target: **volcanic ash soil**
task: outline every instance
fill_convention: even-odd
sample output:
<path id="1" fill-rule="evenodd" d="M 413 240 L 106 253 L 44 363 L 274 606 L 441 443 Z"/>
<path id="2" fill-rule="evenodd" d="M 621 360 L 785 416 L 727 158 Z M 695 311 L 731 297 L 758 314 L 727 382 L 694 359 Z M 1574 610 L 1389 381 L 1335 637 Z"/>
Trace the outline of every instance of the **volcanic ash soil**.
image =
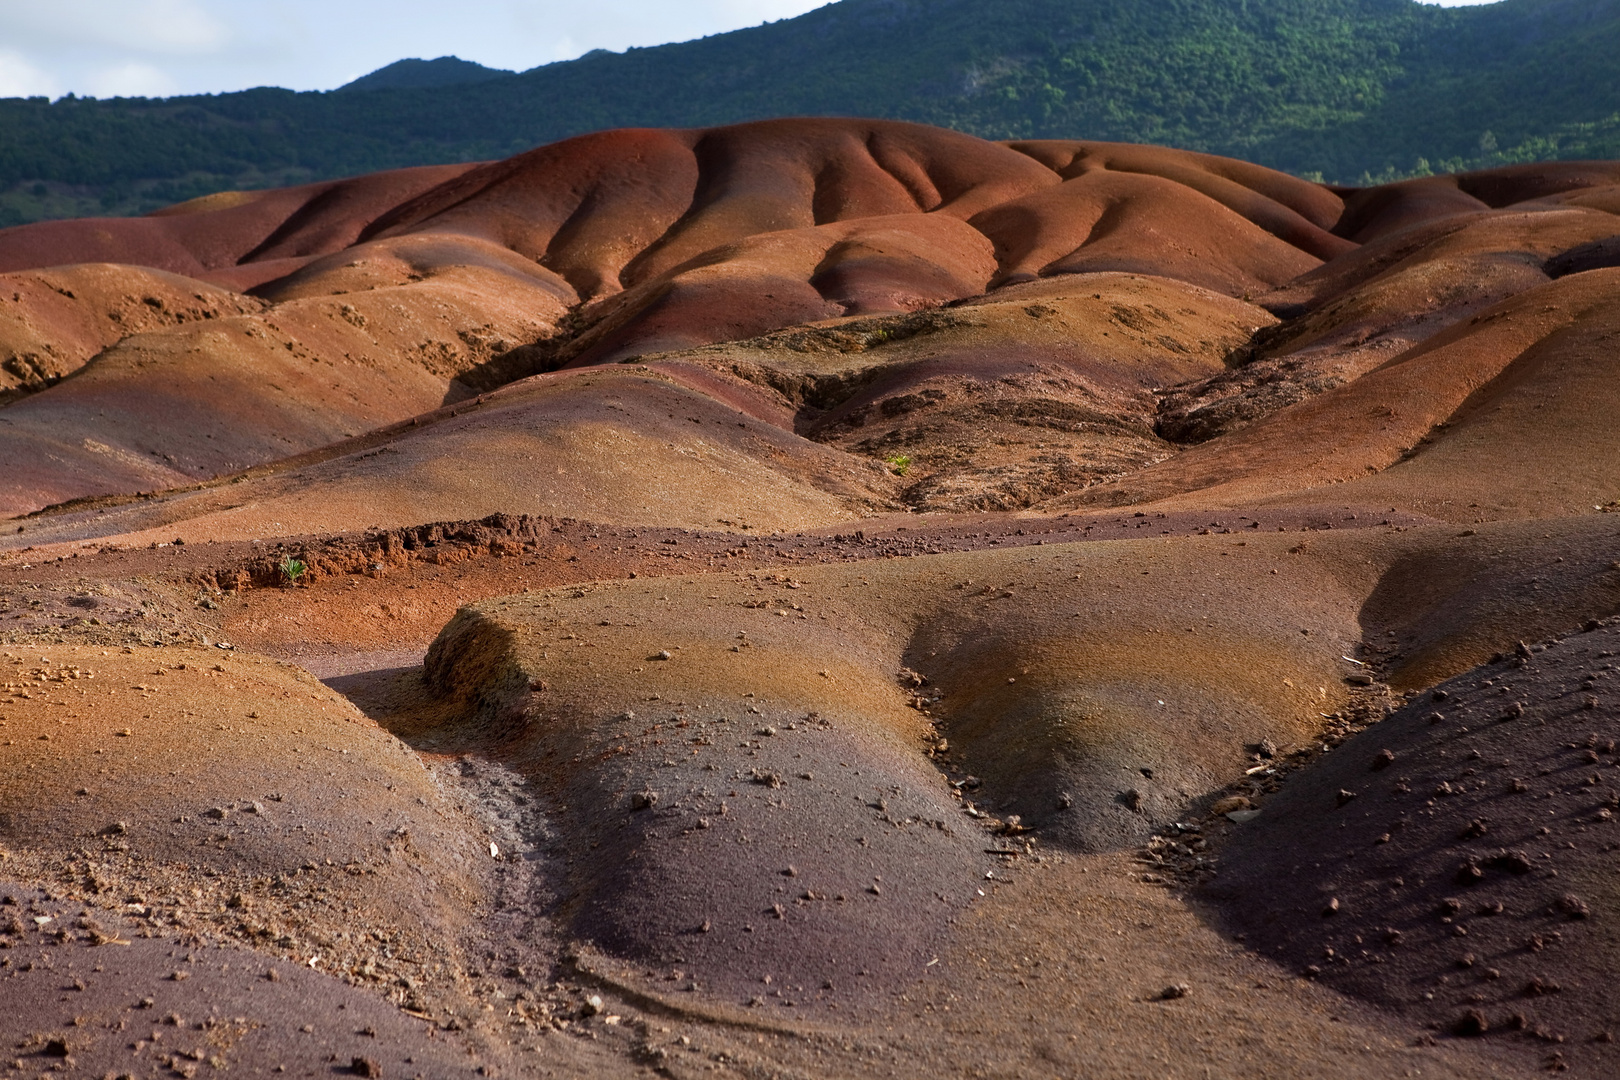
<path id="1" fill-rule="evenodd" d="M 0 617 L 0 1059 L 21 1075 L 708 1076 L 1488 1077 L 1617 1072 L 1615 889 L 1620 642 L 1620 459 L 1613 365 L 1620 166 L 1566 161 L 1349 190 L 1189 151 L 1065 140 L 998 143 L 902 122 L 804 118 L 711 129 L 597 132 L 512 157 L 196 200 L 141 219 L 44 223 L 0 231 Z"/>

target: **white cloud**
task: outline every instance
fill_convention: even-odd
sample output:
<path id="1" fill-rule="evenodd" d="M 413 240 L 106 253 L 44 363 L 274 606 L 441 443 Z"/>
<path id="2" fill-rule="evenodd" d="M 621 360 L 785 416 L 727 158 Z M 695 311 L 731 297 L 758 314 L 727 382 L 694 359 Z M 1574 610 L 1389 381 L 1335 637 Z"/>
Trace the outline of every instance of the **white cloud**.
<path id="1" fill-rule="evenodd" d="M 174 79 L 167 73 L 152 65 L 136 61 L 128 61 L 91 75 L 86 85 L 87 94 L 97 97 L 162 97 L 174 94 L 179 89 Z"/>
<path id="2" fill-rule="evenodd" d="M 32 64 L 24 57 L 12 51 L 0 51 L 0 97 L 58 96 L 62 91 L 60 85 L 45 72 Z"/>
<path id="3" fill-rule="evenodd" d="M 0 26 L 12 42 L 32 49 L 77 48 L 93 45 L 128 52 L 167 55 L 193 55 L 214 52 L 228 45 L 232 37 L 228 24 L 209 10 L 209 3 L 192 0 L 50 0 L 49 4 L 35 0 L 0 0 Z"/>

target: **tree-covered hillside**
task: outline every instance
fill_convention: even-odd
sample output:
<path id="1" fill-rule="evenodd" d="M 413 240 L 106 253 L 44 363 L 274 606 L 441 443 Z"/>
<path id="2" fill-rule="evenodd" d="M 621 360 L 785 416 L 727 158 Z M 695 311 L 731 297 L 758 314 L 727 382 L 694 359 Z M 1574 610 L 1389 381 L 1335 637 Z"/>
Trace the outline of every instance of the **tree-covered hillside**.
<path id="1" fill-rule="evenodd" d="M 1480 7 L 1441 8 L 1404 0 L 843 0 L 797 18 L 686 43 L 588 56 L 486 81 L 414 86 L 299 93 L 275 89 L 160 100 L 0 100 L 0 224 L 71 214 L 137 212 L 215 190 L 297 182 L 405 165 L 499 157 L 580 132 L 616 126 L 696 126 L 783 115 L 869 115 L 931 122 L 995 138 L 1074 137 L 1152 142 L 1229 154 L 1341 182 L 1520 160 L 1620 156 L 1620 0 L 1508 0 Z"/>

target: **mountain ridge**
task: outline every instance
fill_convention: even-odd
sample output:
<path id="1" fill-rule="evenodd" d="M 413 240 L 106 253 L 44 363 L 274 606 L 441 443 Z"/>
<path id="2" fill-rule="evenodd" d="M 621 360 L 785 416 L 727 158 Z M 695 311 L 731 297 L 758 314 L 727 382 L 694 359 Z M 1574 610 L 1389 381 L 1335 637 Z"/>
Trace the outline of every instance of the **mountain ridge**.
<path id="1" fill-rule="evenodd" d="M 386 65 L 336 88 L 333 92 L 348 92 L 393 89 L 443 87 L 495 80 L 517 74 L 511 70 L 492 68 L 451 55 L 431 59 L 405 58 Z"/>

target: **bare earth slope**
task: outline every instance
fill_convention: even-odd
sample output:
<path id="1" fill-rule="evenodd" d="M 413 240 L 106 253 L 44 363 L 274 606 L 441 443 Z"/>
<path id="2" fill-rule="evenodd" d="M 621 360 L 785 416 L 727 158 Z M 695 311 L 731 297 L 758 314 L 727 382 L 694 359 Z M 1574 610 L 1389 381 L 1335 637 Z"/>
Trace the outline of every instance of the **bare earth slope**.
<path id="1" fill-rule="evenodd" d="M 137 220 L 62 222 L 0 231 L 0 586 L 0 1001 L 0 1039 L 24 1071 L 189 1075 L 200 1068 L 386 1075 L 1465 1077 L 1614 1074 L 1615 874 L 1612 680 L 1620 589 L 1620 410 L 1612 368 L 1620 284 L 1620 166 L 1567 162 L 1349 191 L 1202 154 L 1080 141 L 997 143 L 904 123 L 807 118 L 708 130 L 599 132 L 497 161 L 210 197 Z"/>

